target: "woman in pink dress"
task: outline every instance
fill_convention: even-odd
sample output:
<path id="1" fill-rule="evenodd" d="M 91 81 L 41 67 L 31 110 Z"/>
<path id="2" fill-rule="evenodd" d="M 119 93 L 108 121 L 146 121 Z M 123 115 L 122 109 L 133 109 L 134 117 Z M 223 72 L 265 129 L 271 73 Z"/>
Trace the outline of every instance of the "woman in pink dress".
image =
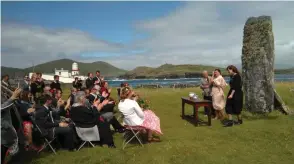
<path id="1" fill-rule="evenodd" d="M 157 142 L 161 140 L 157 137 L 153 136 L 153 134 L 163 135 L 162 131 L 161 133 L 160 123 L 160 119 L 150 110 L 145 110 L 143 111 L 142 109 L 136 101 L 132 99 L 135 95 L 134 91 L 133 91 L 128 87 L 123 87 L 121 91 L 121 99 L 118 105 L 118 107 L 119 111 L 123 114 L 124 118 L 124 123 L 129 126 L 137 126 L 144 127 L 148 132 L 148 142 Z"/>
<path id="2" fill-rule="evenodd" d="M 215 109 L 216 113 L 216 118 L 214 119 L 218 119 L 223 120 L 224 118 L 224 114 L 225 100 L 224 89 L 226 86 L 227 85 L 225 80 L 224 79 L 221 74 L 221 72 L 219 69 L 215 69 L 215 70 L 213 73 L 211 81 L 212 85 L 213 85 L 211 93 L 212 99 L 213 108 Z"/>

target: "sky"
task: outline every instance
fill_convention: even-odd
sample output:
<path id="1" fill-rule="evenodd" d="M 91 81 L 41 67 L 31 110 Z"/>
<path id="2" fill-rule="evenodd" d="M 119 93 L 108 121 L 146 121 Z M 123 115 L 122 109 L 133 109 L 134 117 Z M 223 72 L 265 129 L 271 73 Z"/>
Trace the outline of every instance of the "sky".
<path id="1" fill-rule="evenodd" d="M 288 68 L 294 66 L 294 20 L 294 2 L 196 2 L 99 2 L 1 2 L 1 65 L 10 67 L 23 68 L 54 60 L 66 58 L 82 62 L 105 61 L 119 68 L 130 70 L 138 66 L 158 67 L 163 64 L 199 64 L 223 67 L 232 64 L 240 66 L 241 62 L 243 31 L 244 24 L 249 17 L 254 16 L 268 15 L 272 17 L 275 42 L 275 68 Z"/>

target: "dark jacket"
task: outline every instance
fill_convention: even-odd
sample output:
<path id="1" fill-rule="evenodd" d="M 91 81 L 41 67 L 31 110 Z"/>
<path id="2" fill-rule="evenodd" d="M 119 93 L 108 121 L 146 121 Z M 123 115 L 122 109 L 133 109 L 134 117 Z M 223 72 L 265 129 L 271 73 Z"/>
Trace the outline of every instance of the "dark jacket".
<path id="1" fill-rule="evenodd" d="M 98 125 L 99 114 L 97 109 L 96 107 L 90 108 L 85 107 L 87 106 L 75 106 L 71 108 L 70 113 L 70 117 L 73 122 L 74 122 L 77 127 L 85 128 L 89 128 L 94 126 L 97 125 Z"/>
<path id="2" fill-rule="evenodd" d="M 85 84 L 86 84 L 86 88 L 89 89 L 91 89 L 94 85 L 94 83 L 93 79 L 87 78 Z"/>
<path id="3" fill-rule="evenodd" d="M 101 86 L 102 84 L 102 80 L 98 77 L 97 76 L 93 78 L 93 84 L 96 83 L 94 82 L 98 80 L 99 81 L 98 85 Z"/>
<path id="4" fill-rule="evenodd" d="M 78 90 L 80 90 L 82 87 L 82 83 L 79 81 L 75 82 L 77 81 L 73 81 L 72 86 Z"/>
<path id="5" fill-rule="evenodd" d="M 62 91 L 61 88 L 60 83 L 58 82 L 53 81 L 50 85 L 50 88 L 53 89 L 58 89 Z"/>
<path id="6" fill-rule="evenodd" d="M 56 117 L 56 113 L 51 111 L 50 107 L 48 110 L 46 107 L 42 106 L 36 109 L 35 118 L 37 124 L 41 130 L 44 136 L 46 136 L 50 134 L 53 134 L 53 128 L 55 127 L 59 127 L 59 121 L 58 121 L 54 119 Z M 52 112 L 52 116 L 50 115 L 50 111 Z"/>

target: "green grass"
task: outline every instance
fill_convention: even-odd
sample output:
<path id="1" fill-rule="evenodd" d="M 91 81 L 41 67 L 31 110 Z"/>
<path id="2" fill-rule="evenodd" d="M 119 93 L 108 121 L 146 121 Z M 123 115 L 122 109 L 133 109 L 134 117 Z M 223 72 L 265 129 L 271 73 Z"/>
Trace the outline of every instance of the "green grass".
<path id="1" fill-rule="evenodd" d="M 42 153 L 40 157 L 31 163 L 54 164 L 77 164 L 81 163 L 92 164 L 123 164 L 127 163 L 142 164 L 179 164 L 183 163 L 200 164 L 208 164 L 212 163 L 219 164 L 242 164 L 255 163 L 280 164 L 293 163 L 294 159 L 294 117 L 283 115 L 278 112 L 274 112 L 266 116 L 259 116 L 244 112 L 245 119 L 243 125 L 237 126 L 230 128 L 223 128 L 219 121 L 213 121 L 211 127 L 205 126 L 195 127 L 186 120 L 182 120 L 180 116 L 181 110 L 181 103 L 180 96 L 186 96 L 191 90 L 200 94 L 200 89 L 179 89 L 175 90 L 169 89 L 150 90 L 144 89 L 136 90 L 143 96 L 151 100 L 151 105 L 156 114 L 161 118 L 161 127 L 164 134 L 161 143 L 148 144 L 143 147 L 135 146 L 128 147 L 123 151 L 121 147 L 122 143 L 122 134 L 115 134 L 115 143 L 118 149 L 99 148 L 101 147 L 89 148 L 84 148 L 78 152 L 58 151 L 57 156 L 50 153 Z M 275 87 L 290 108 L 294 109 L 294 94 L 289 91 L 290 87 L 294 88 L 294 83 L 280 83 Z M 192 113 L 192 108 L 187 105 L 186 111 Z M 204 119 L 203 114 L 201 114 L 202 119 Z"/>

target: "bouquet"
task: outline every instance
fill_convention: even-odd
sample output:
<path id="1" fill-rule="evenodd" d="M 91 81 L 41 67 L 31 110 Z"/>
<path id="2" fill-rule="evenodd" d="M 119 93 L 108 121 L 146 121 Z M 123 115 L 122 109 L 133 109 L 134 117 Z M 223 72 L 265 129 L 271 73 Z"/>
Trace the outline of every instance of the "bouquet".
<path id="1" fill-rule="evenodd" d="M 138 97 L 137 102 L 139 105 L 143 110 L 148 110 L 146 109 L 150 110 L 150 101 L 147 100 L 140 97 Z"/>

